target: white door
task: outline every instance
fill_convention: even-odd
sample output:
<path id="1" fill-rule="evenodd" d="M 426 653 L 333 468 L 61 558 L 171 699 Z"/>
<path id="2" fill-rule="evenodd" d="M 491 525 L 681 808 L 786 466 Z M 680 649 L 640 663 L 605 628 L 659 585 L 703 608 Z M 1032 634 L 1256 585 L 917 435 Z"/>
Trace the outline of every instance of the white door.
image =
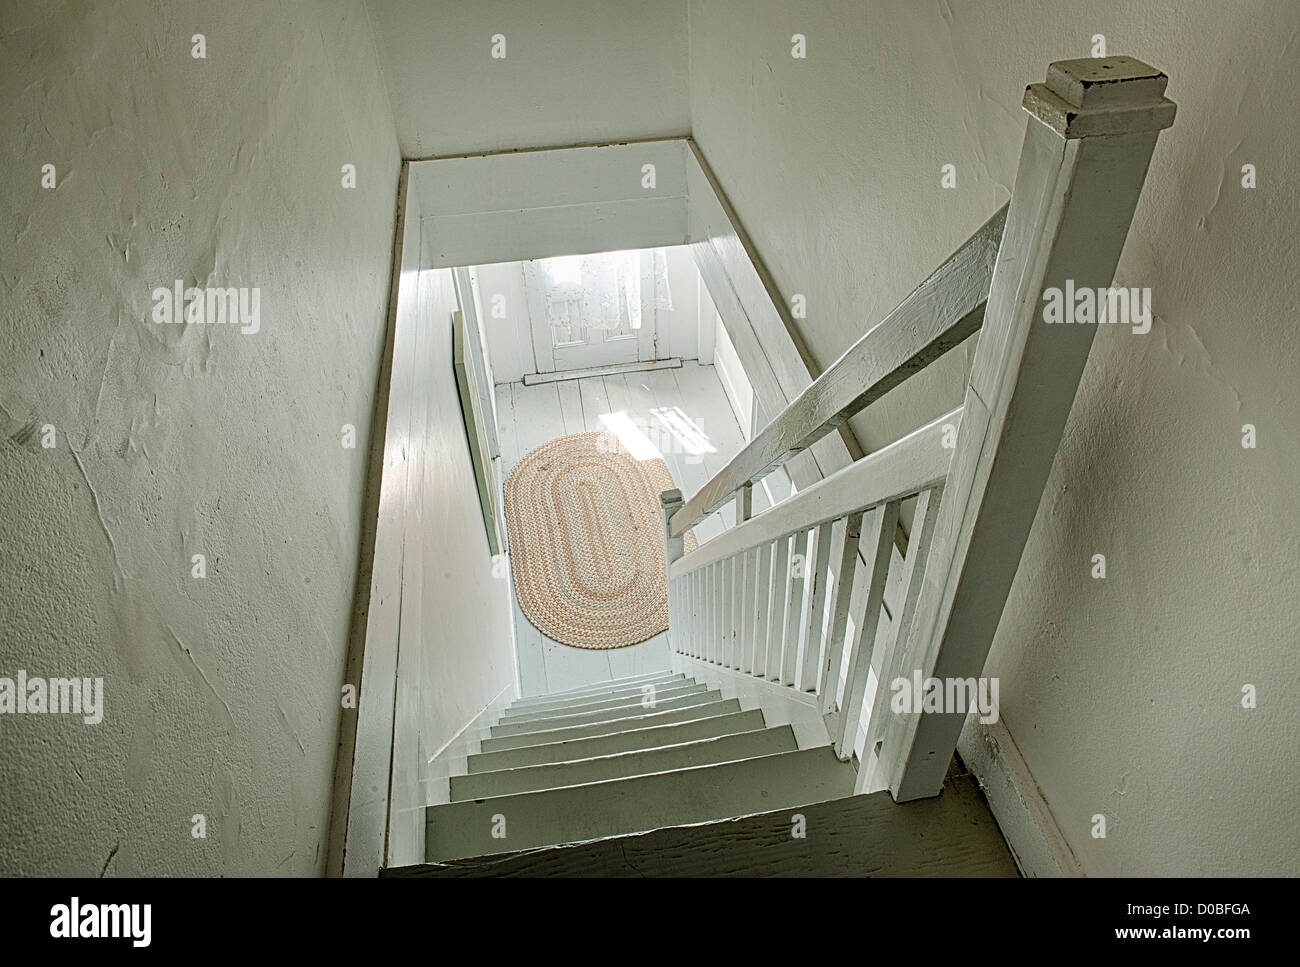
<path id="1" fill-rule="evenodd" d="M 657 270 L 655 251 L 647 250 L 543 259 L 524 262 L 524 279 L 529 311 L 535 361 L 539 373 L 577 370 L 610 365 L 654 361 L 657 357 L 656 308 L 667 295 L 659 292 L 666 274 Z"/>

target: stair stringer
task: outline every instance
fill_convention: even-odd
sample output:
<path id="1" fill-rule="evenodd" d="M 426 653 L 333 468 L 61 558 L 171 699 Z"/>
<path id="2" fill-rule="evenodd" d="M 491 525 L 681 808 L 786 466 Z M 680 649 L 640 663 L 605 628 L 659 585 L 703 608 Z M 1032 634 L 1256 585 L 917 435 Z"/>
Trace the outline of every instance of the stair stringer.
<path id="1" fill-rule="evenodd" d="M 468 756 L 480 752 L 482 740 L 490 736 L 492 727 L 517 698 L 515 685 L 511 684 L 504 689 L 449 742 L 422 765 L 420 776 L 424 799 L 421 809 L 450 801 L 450 776 L 465 774 Z"/>

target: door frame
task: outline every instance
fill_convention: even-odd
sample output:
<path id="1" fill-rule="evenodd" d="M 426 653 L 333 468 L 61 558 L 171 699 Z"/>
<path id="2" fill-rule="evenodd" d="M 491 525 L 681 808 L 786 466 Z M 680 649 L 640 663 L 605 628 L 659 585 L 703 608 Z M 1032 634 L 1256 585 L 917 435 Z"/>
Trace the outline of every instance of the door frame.
<path id="1" fill-rule="evenodd" d="M 522 261 L 521 267 L 534 363 L 537 373 L 569 372 L 578 370 L 637 363 L 650 363 L 658 360 L 659 331 L 658 292 L 654 290 L 648 302 L 642 289 L 642 326 L 637 330 L 630 358 L 601 358 L 595 353 L 591 359 L 574 361 L 575 365 L 560 365 L 557 349 L 568 348 L 554 346 L 552 329 L 548 323 L 548 316 L 542 297 L 542 290 L 535 259 Z M 657 277 L 654 273 L 654 248 L 639 249 L 638 270 L 643 281 L 648 278 L 657 283 Z M 572 353 L 580 353 L 582 349 L 574 347 Z M 620 341 L 631 342 L 631 338 Z"/>

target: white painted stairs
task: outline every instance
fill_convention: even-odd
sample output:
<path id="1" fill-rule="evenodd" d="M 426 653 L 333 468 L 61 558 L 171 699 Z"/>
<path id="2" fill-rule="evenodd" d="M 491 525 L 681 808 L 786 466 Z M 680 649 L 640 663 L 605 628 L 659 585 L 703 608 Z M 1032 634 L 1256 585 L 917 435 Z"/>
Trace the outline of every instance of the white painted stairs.
<path id="1" fill-rule="evenodd" d="M 426 808 L 426 861 L 435 863 L 584 842 L 690 824 L 705 823 L 852 796 L 855 767 L 838 760 L 830 746 L 799 748 L 791 725 L 769 727 L 760 708 L 742 709 L 740 701 L 680 673 L 663 671 L 517 700 L 506 709 L 482 741 L 480 751 L 467 757 L 465 773 L 450 777 L 450 801 Z"/>

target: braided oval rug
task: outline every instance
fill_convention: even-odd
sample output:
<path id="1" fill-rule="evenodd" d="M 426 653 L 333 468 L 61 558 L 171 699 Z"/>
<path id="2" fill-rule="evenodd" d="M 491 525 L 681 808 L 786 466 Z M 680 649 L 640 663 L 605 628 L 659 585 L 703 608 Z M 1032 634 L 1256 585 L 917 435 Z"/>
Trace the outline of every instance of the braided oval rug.
<path id="1" fill-rule="evenodd" d="M 609 649 L 635 644 L 666 630 L 668 623 L 664 528 L 659 493 L 676 486 L 662 459 L 636 460 L 610 433 L 588 432 L 559 437 L 530 451 L 510 470 L 504 485 L 504 504 L 513 578 L 520 608 L 529 621 L 552 640 L 584 649 Z M 685 549 L 689 552 L 697 545 L 693 534 L 685 533 Z"/>

